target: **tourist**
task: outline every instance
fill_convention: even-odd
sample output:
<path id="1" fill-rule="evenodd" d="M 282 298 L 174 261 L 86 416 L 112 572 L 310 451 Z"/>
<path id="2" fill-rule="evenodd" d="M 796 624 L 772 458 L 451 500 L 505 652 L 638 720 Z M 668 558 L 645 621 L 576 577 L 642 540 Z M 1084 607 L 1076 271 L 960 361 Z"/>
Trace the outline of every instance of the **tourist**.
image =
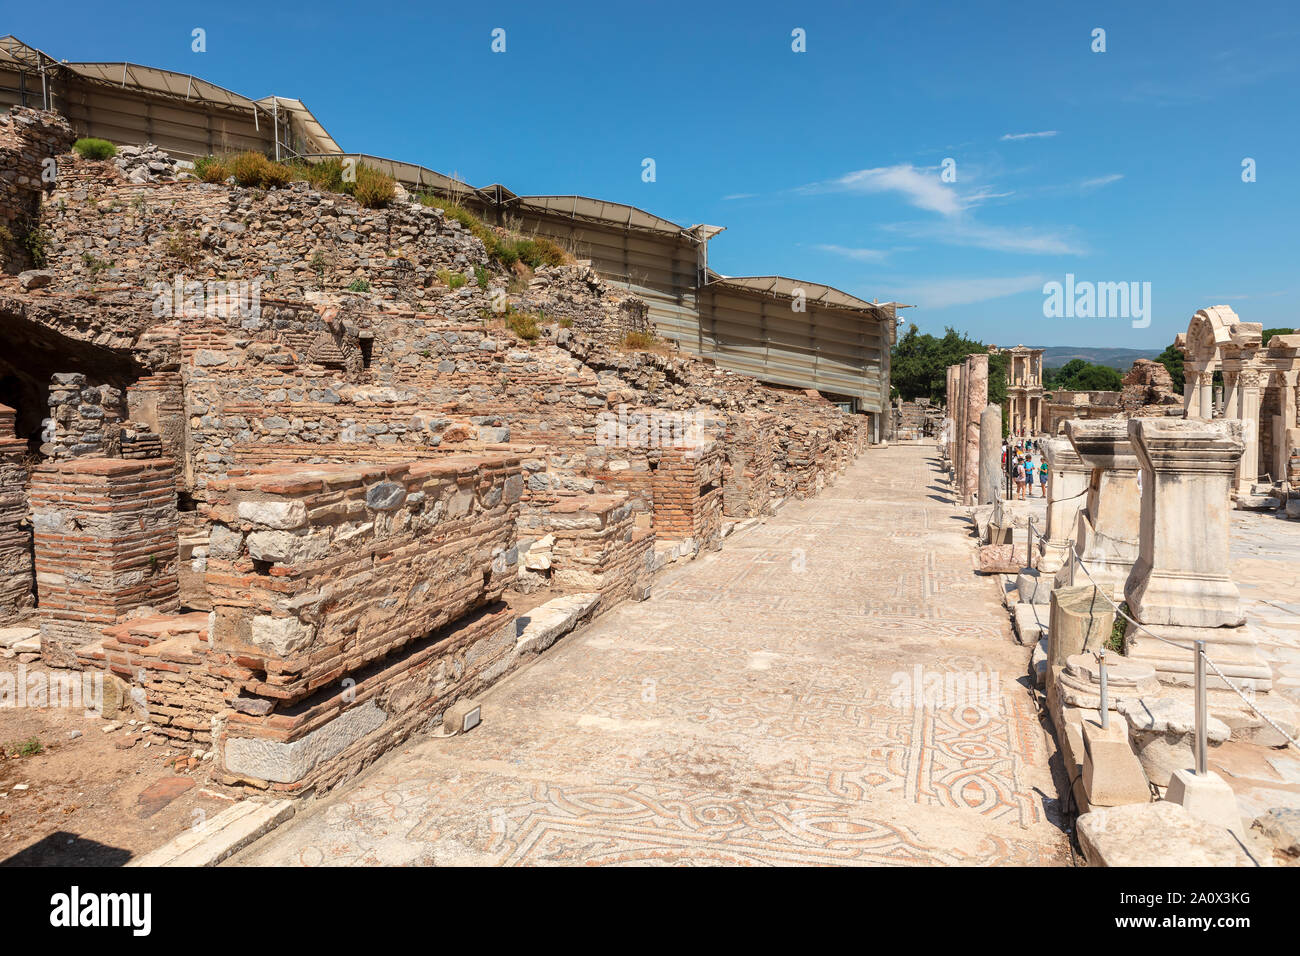
<path id="1" fill-rule="evenodd" d="M 1026 469 L 1024 459 L 1017 456 L 1015 464 L 1015 468 L 1014 477 L 1017 495 L 1020 500 L 1025 500 Z"/>
<path id="2" fill-rule="evenodd" d="M 1046 490 L 1049 474 L 1048 464 L 1044 457 L 1041 461 L 1039 467 L 1039 477 L 1041 493 L 1041 497 L 1046 498 Z"/>

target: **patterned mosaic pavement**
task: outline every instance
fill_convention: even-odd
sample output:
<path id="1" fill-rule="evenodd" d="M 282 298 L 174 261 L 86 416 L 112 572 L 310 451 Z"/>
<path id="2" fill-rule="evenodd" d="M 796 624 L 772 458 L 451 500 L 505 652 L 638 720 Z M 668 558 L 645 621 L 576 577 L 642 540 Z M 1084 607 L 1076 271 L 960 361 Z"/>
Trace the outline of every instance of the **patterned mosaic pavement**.
<path id="1" fill-rule="evenodd" d="M 948 502 L 933 448 L 912 446 L 869 451 L 815 500 L 788 503 L 776 517 L 726 540 L 724 550 L 671 569 L 656 580 L 650 601 L 621 605 L 497 686 L 483 698 L 483 723 L 468 735 L 420 741 L 389 755 L 360 777 L 312 804 L 236 860 L 251 864 L 352 865 L 381 864 L 623 865 L 919 864 L 1010 865 L 1068 863 L 1068 839 L 1059 827 L 1049 756 L 1053 752 L 1027 689 L 1027 650 L 1013 645 L 994 581 L 972 574 L 969 528 Z"/>

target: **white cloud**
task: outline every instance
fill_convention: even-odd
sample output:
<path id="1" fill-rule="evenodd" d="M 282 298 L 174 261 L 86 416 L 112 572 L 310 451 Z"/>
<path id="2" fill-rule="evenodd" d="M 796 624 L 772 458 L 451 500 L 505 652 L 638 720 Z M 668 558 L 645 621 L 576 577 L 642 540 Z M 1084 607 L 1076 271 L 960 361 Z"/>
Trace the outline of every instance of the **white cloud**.
<path id="1" fill-rule="evenodd" d="M 902 223 L 885 225 L 883 228 L 919 239 L 927 239 L 951 245 L 1007 252 L 1043 255 L 1083 255 L 1086 250 L 1062 234 L 1023 228 L 1012 228 L 984 225 L 969 221 L 951 221 L 939 223 Z"/>
<path id="2" fill-rule="evenodd" d="M 918 169 L 910 164 L 860 170 L 849 173 L 836 179 L 803 187 L 804 191 L 844 191 L 864 193 L 896 192 L 912 205 L 948 216 L 960 214 L 965 204 L 955 191 L 941 182 L 937 170 Z"/>
<path id="3" fill-rule="evenodd" d="M 749 193 L 736 193 L 723 196 L 721 200 L 726 201 L 741 200 L 743 199 L 754 198 L 757 194 Z"/>
<path id="4" fill-rule="evenodd" d="M 1089 179 L 1084 181 L 1080 184 L 1081 188 L 1086 189 L 1103 186 L 1120 180 L 1124 178 L 1124 174 L 1110 174 L 1105 176 Z"/>
<path id="5" fill-rule="evenodd" d="M 1046 279 L 1041 275 L 1024 275 L 1009 277 L 944 278 L 940 279 L 913 281 L 900 286 L 888 286 L 886 290 L 890 298 L 925 308 L 941 308 L 971 304 L 1005 297 L 1031 291 L 1040 292 Z"/>
<path id="6" fill-rule="evenodd" d="M 1037 138 L 1044 138 L 1057 136 L 1059 131 L 1053 130 L 1048 130 L 1046 131 L 1031 132 L 1011 134 L 1011 133 L 1003 134 L 1000 138 L 1001 141 L 1013 141 Z"/>
<path id="7" fill-rule="evenodd" d="M 818 249 L 860 261 L 878 262 L 883 260 L 889 255 L 888 251 L 868 248 L 859 248 L 847 247 L 831 244 L 818 244 Z"/>

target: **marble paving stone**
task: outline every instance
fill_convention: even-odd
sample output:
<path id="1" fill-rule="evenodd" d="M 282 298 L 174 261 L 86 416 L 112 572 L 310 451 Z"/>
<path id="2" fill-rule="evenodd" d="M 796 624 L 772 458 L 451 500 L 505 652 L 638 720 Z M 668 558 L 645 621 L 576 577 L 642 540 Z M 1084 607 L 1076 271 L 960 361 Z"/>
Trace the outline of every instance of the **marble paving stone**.
<path id="1" fill-rule="evenodd" d="M 1068 864 L 1070 855 L 1049 763 L 1053 751 L 1027 686 L 1028 649 L 1014 644 L 995 582 L 971 574 L 969 525 L 958 508 L 926 495 L 918 474 L 939 476 L 935 448 L 897 446 L 866 453 L 817 498 L 790 503 L 768 521 L 728 538 L 723 550 L 664 571 L 649 601 L 623 604 L 560 641 L 532 664 L 482 696 L 483 724 L 470 735 L 414 741 L 298 814 L 232 862 L 315 866 L 414 863 L 521 865 L 630 865 L 933 864 L 970 866 Z M 943 691 L 932 700 L 920 692 L 929 680 Z"/>

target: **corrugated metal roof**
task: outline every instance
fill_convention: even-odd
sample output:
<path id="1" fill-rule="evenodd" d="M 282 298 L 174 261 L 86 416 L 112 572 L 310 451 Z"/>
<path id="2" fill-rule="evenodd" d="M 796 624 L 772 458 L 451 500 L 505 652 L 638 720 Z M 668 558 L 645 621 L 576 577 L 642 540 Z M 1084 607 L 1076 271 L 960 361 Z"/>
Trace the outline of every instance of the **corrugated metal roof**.
<path id="1" fill-rule="evenodd" d="M 62 62 L 10 35 L 0 39 L 0 61 L 32 65 L 43 61 L 74 73 L 87 80 L 116 87 L 169 96 L 185 101 L 207 103 L 228 108 L 273 113 L 277 102 L 280 109 L 287 111 L 296 122 L 313 151 L 325 153 L 340 153 L 341 148 L 310 110 L 299 99 L 270 96 L 257 101 L 193 75 L 127 62 Z"/>
<path id="2" fill-rule="evenodd" d="M 546 195 L 542 196 L 522 196 L 507 203 L 528 211 L 566 217 L 574 220 L 605 224 L 619 225 L 630 230 L 642 230 L 661 235 L 679 236 L 691 242 L 699 242 L 698 238 L 678 224 L 633 206 L 576 195 Z"/>
<path id="3" fill-rule="evenodd" d="M 40 50 L 24 43 L 13 35 L 0 36 L 0 62 L 28 64 L 35 64 L 42 60 L 51 64 L 56 64 L 57 60 Z"/>
<path id="4" fill-rule="evenodd" d="M 247 97 L 191 75 L 127 62 L 76 62 L 61 64 L 66 68 L 86 78 L 121 87 L 171 95 L 186 100 L 198 100 L 234 108 L 255 109 L 255 102 Z"/>
<path id="5" fill-rule="evenodd" d="M 802 290 L 807 301 L 832 307 L 860 311 L 871 311 L 892 314 L 895 309 L 911 307 L 894 302 L 878 303 L 868 302 L 829 286 L 818 283 L 778 276 L 720 277 L 711 283 L 783 298 L 792 298 L 797 290 Z"/>
<path id="6" fill-rule="evenodd" d="M 266 110 L 274 112 L 273 103 L 277 103 L 280 110 L 288 109 L 300 126 L 313 152 L 328 153 L 341 152 L 341 148 L 302 101 L 294 98 L 272 96 L 256 101 Z"/>

